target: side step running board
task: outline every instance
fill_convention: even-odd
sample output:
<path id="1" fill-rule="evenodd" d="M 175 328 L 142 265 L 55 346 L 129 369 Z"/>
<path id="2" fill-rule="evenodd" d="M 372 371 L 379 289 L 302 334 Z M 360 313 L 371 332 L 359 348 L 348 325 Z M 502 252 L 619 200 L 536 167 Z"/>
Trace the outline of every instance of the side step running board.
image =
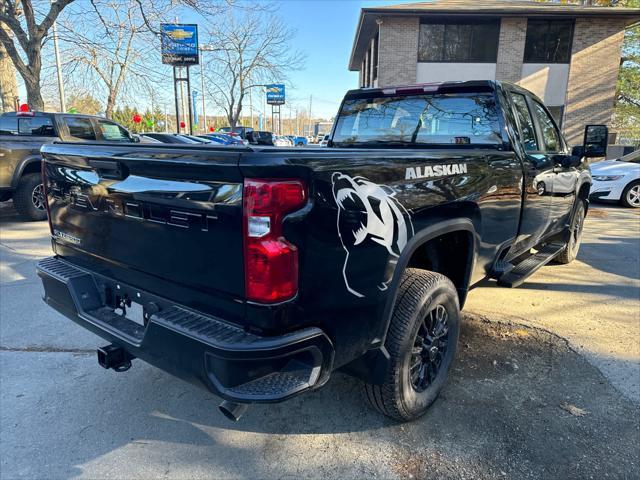
<path id="1" fill-rule="evenodd" d="M 550 243 L 541 248 L 537 253 L 531 255 L 523 260 L 498 278 L 498 284 L 505 287 L 514 288 L 519 286 L 530 276 L 540 268 L 548 263 L 552 260 L 565 248 L 565 244 L 559 243 Z"/>

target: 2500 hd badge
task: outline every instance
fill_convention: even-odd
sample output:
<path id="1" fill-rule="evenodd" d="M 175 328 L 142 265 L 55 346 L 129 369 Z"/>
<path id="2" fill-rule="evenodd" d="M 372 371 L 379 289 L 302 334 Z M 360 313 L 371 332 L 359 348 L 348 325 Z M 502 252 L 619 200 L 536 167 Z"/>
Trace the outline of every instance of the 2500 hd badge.
<path id="1" fill-rule="evenodd" d="M 103 338 L 106 345 L 98 349 L 99 365 L 122 373 L 138 358 L 221 396 L 220 411 L 237 421 L 250 404 L 279 402 L 324 386 L 338 369 L 360 379 L 370 404 L 385 415 L 404 422 L 423 415 L 444 386 L 456 352 L 463 306 L 469 290 L 486 278 L 514 288 L 547 262 L 569 263 L 577 256 L 592 182 L 582 154 L 575 156 L 539 98 L 518 86 L 506 83 L 479 81 L 349 91 L 340 107 L 327 148 L 267 149 L 260 147 L 181 147 L 159 144 L 56 143 L 43 146 L 43 174 L 55 255 L 38 263 L 48 305 Z M 533 115 L 535 142 L 543 144 L 541 123 L 559 139 L 558 151 L 527 156 L 517 115 L 524 104 Z M 590 124 L 582 150 L 590 156 L 602 155 L 606 147 L 607 127 Z M 135 319 L 129 308 L 135 302 L 142 308 L 142 319 Z M 564 201 L 551 205 L 552 198 L 561 188 Z M 540 194 L 538 187 L 543 177 L 546 188 Z"/>

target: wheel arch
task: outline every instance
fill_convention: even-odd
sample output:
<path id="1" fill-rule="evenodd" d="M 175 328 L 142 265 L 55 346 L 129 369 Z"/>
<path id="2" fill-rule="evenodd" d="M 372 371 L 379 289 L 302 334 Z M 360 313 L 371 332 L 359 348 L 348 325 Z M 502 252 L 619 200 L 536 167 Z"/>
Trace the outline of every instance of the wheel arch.
<path id="1" fill-rule="evenodd" d="M 628 204 L 625 197 L 630 189 L 636 184 L 640 184 L 640 172 L 639 172 L 625 184 L 621 191 L 620 200 L 620 202 L 624 202 L 623 204 L 624 206 L 628 206 Z"/>
<path id="2" fill-rule="evenodd" d="M 464 273 L 458 282 L 453 280 L 459 295 L 460 304 L 463 305 L 468 289 L 477 251 L 478 235 L 472 219 L 464 218 L 457 218 L 438 222 L 419 231 L 410 239 L 399 257 L 393 276 L 386 302 L 383 316 L 385 328 L 384 333 L 386 335 L 401 278 L 406 268 L 413 266 L 421 268 L 411 263 L 417 253 L 431 242 L 447 235 L 455 234 L 464 235 L 468 240 Z"/>
<path id="3" fill-rule="evenodd" d="M 21 161 L 17 166 L 14 172 L 11 185 L 14 188 L 16 188 L 22 177 L 27 174 L 36 173 L 41 173 L 41 165 L 42 157 L 38 155 L 34 155 L 26 158 Z"/>
<path id="4" fill-rule="evenodd" d="M 451 234 L 463 235 L 469 240 L 466 253 L 466 266 L 464 274 L 456 287 L 458 294 L 461 308 L 464 303 L 475 263 L 478 248 L 479 238 L 474 224 L 470 218 L 456 218 L 437 222 L 416 232 L 404 248 L 399 258 L 390 284 L 381 319 L 381 329 L 376 341 L 376 346 L 357 359 L 343 367 L 345 371 L 367 382 L 376 384 L 382 381 L 388 368 L 389 354 L 385 347 L 385 343 L 398 293 L 401 279 L 406 269 L 412 266 L 411 262 L 417 253 L 430 242 Z"/>

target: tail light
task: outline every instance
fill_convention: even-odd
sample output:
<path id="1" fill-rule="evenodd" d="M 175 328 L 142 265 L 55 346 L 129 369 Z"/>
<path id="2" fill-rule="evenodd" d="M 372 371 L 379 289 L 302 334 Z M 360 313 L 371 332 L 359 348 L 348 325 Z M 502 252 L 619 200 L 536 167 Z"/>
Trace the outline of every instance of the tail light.
<path id="1" fill-rule="evenodd" d="M 46 163 L 44 157 L 41 162 L 41 177 L 43 190 L 44 202 L 47 214 L 47 218 L 49 225 L 51 235 L 54 235 L 54 231 L 52 223 L 49 205 L 48 200 L 47 183 L 46 170 Z"/>
<path id="2" fill-rule="evenodd" d="M 291 298 L 296 295 L 298 288 L 298 248 L 284 238 L 282 228 L 283 219 L 286 214 L 301 208 L 307 202 L 307 193 L 304 183 L 299 180 L 272 180 L 244 179 L 244 236 L 245 286 L 247 299 L 261 303 L 277 303 Z"/>

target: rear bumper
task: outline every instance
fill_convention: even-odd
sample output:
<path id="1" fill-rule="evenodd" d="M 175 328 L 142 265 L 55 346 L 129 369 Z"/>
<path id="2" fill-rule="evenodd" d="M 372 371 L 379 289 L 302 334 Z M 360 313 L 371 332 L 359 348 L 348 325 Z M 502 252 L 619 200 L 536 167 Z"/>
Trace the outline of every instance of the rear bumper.
<path id="1" fill-rule="evenodd" d="M 280 336 L 262 337 L 245 331 L 238 326 L 171 302 L 139 289 L 76 266 L 58 257 L 50 257 L 39 262 L 37 268 L 45 290 L 44 301 L 59 312 L 110 342 L 123 348 L 132 355 L 187 381 L 200 385 L 227 400 L 242 403 L 265 403 L 278 402 L 323 385 L 329 378 L 333 363 L 334 349 L 328 337 L 319 328 L 307 328 Z M 144 325 L 134 322 L 113 309 L 120 299 L 129 299 L 144 306 Z"/>

